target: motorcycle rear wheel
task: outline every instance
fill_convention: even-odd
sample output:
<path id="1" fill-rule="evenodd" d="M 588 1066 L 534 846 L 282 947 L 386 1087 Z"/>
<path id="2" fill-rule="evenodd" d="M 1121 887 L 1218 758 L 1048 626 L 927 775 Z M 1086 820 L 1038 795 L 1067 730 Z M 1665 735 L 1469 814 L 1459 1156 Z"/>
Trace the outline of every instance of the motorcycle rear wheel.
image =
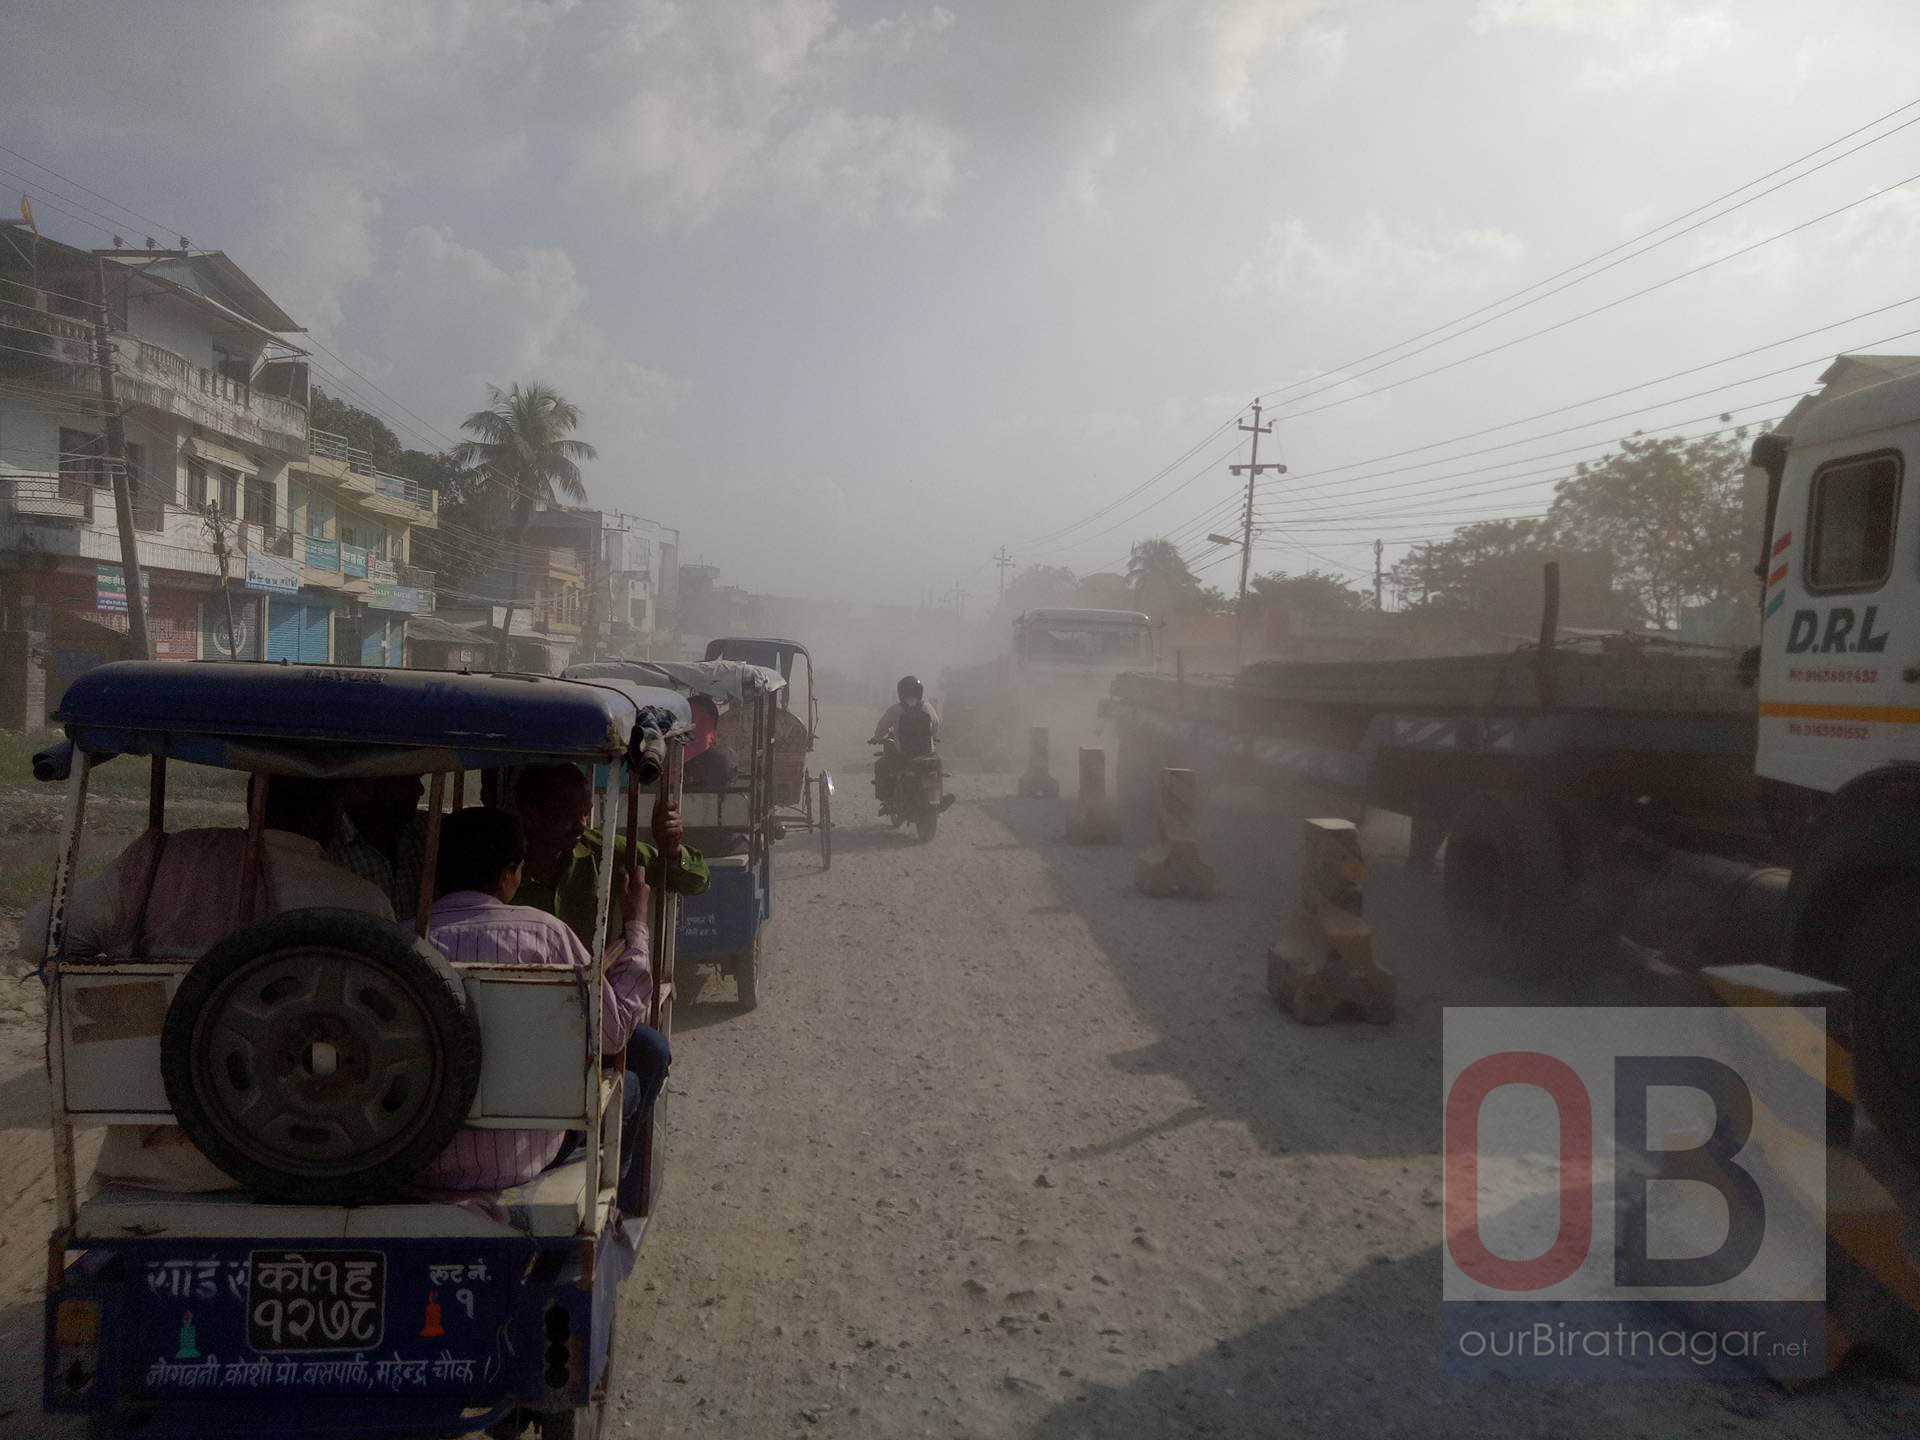
<path id="1" fill-rule="evenodd" d="M 915 825 L 918 842 L 925 845 L 934 838 L 938 828 L 939 812 L 935 810 L 916 818 Z"/>

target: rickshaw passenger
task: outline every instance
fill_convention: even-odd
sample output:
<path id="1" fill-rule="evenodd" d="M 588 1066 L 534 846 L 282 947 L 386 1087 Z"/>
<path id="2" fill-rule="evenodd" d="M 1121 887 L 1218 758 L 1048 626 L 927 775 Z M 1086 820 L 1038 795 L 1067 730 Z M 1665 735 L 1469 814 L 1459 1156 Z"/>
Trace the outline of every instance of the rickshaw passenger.
<path id="1" fill-rule="evenodd" d="M 457 964 L 534 965 L 586 969 L 594 961 L 570 926 L 551 913 L 514 902 L 528 855 L 522 827 L 513 815 L 492 808 L 470 807 L 445 818 L 436 873 L 438 895 L 429 924 L 430 938 Z M 644 1035 L 638 1058 L 643 1073 L 626 1072 L 623 1100 L 624 1134 L 634 1136 L 666 1077 L 665 1043 L 644 1044 L 655 1033 L 641 1026 L 653 988 L 645 920 L 635 920 L 608 949 L 601 960 L 606 976 L 601 1020 L 603 1048 L 609 1056 L 623 1052 L 637 1030 Z M 568 1138 L 563 1131 L 466 1128 L 417 1178 L 426 1188 L 461 1192 L 504 1189 L 530 1181 L 559 1158 Z M 644 917 L 648 890 L 644 870 L 615 867 L 623 912 Z M 640 1149 L 628 1144 L 621 1162 L 622 1180 Z M 572 1053 L 555 1053 L 556 1065 L 573 1065 Z"/>
<path id="2" fill-rule="evenodd" d="M 585 946 L 593 944 L 596 880 L 602 845 L 601 835 L 591 825 L 592 788 L 585 774 L 570 764 L 528 766 L 520 771 L 514 785 L 515 812 L 523 829 L 527 849 L 525 875 L 518 902 L 556 915 L 570 926 Z M 677 807 L 656 802 L 652 830 L 660 848 L 641 839 L 636 848 L 649 884 L 662 884 L 682 895 L 702 895 L 709 885 L 709 870 L 699 851 L 683 843 L 683 826 Z M 609 903 L 608 934 L 623 929 L 626 913 L 616 892 Z"/>
<path id="3" fill-rule="evenodd" d="M 323 781 L 275 776 L 267 784 L 260 888 L 249 913 L 239 914 L 233 897 L 248 838 L 245 828 L 145 832 L 102 872 L 73 886 L 63 954 L 75 957 L 135 954 L 174 958 L 197 958 L 241 923 L 287 910 L 320 906 L 350 909 L 392 920 L 391 906 L 376 886 L 327 861 L 320 846 L 335 824 L 335 791 Z M 202 1154 L 177 1125 L 109 1126 L 94 1169 L 94 1183 L 122 1183 L 179 1193 L 229 1190 L 236 1183 Z M 21 944 L 29 953 L 44 951 L 50 900 L 42 900 L 26 915 Z"/>
<path id="4" fill-rule="evenodd" d="M 410 925 L 417 912 L 426 845 L 426 816 L 419 808 L 425 787 L 417 775 L 356 778 L 339 785 L 340 815 L 333 835 L 329 839 L 329 859 L 382 888 L 391 902 L 396 918 Z"/>
<path id="5" fill-rule="evenodd" d="M 693 718 L 693 735 L 687 743 L 683 788 L 699 792 L 721 792 L 731 784 L 738 770 L 738 757 L 732 749 L 720 743 L 717 736 L 719 717 L 718 707 L 710 696 L 695 694 L 688 699 Z"/>
<path id="6" fill-rule="evenodd" d="M 234 893 L 245 851 L 245 827 L 144 832 L 99 874 L 76 883 L 69 895 L 63 954 L 76 957 L 138 953 L 164 958 L 197 957 L 232 930 L 236 912 Z M 336 790 L 328 782 L 280 775 L 267 780 L 260 887 L 247 918 L 261 918 L 284 910 L 312 907 L 346 908 L 393 920 L 393 907 L 376 885 L 329 861 L 321 847 L 333 832 L 338 811 Z M 44 948 L 51 898 L 38 901 L 22 922 L 22 941 L 29 952 Z"/>

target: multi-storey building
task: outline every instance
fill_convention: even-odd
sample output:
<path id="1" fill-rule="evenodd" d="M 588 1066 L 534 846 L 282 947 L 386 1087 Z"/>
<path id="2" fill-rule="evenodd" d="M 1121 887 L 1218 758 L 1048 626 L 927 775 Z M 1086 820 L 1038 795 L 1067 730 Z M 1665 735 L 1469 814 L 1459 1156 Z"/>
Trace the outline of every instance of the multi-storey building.
<path id="1" fill-rule="evenodd" d="M 107 357 L 124 430 L 135 534 L 153 651 L 161 660 L 223 657 L 402 664 L 407 616 L 432 609 L 433 577 L 408 565 L 411 531 L 437 522 L 435 493 L 400 477 L 380 474 L 342 439 L 309 433 L 309 372 L 297 324 L 223 253 L 185 250 L 81 251 L 11 223 L 0 225 L 0 724 L 34 725 L 78 671 L 125 651 L 127 596 L 107 461 L 97 316 L 105 304 Z"/>

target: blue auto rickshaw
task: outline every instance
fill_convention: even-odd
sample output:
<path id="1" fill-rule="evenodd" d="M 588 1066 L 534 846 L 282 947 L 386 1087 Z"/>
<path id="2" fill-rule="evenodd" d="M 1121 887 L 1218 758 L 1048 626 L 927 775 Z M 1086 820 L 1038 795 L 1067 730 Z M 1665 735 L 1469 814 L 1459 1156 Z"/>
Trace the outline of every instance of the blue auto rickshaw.
<path id="1" fill-rule="evenodd" d="M 687 785 L 681 800 L 688 842 L 702 850 L 712 878 L 706 893 L 682 899 L 677 943 L 686 993 L 697 993 L 696 965 L 712 966 L 733 977 L 740 1008 L 756 1008 L 768 953 L 766 928 L 773 918 L 776 763 L 786 680 L 776 669 L 736 660 L 711 660 L 702 662 L 614 661 L 585 663 L 568 668 L 564 675 L 579 680 L 603 678 L 641 684 L 667 684 L 686 695 L 703 695 L 726 707 L 718 740 L 735 758 L 738 766 L 726 781 Z"/>
<path id="2" fill-rule="evenodd" d="M 690 709 L 681 693 L 620 682 L 263 664 L 120 662 L 93 669 L 71 685 L 56 717 L 71 741 L 70 806 L 44 952 L 58 1213 L 50 1242 L 43 1399 L 48 1410 L 91 1416 L 98 1434 L 167 1437 L 521 1436 L 530 1426 L 545 1440 L 598 1434 L 609 1388 L 617 1294 L 656 1210 L 664 1155 L 664 1111 L 657 1105 L 642 1136 L 622 1136 L 618 1067 L 607 1069 L 600 1035 L 603 970 L 453 965 L 425 939 L 441 814 L 448 807 L 510 792 L 502 777 L 519 764 L 567 762 L 596 773 L 594 809 L 602 834 L 637 833 L 642 788 L 677 787 Z M 200 956 L 66 955 L 64 925 L 95 768 L 145 759 L 151 768 L 149 827 L 164 831 L 169 767 L 210 766 L 248 773 L 248 817 L 237 894 L 253 893 L 270 777 L 422 776 L 428 781 L 425 872 L 416 930 L 341 910 L 288 910 L 241 926 Z M 429 1196 L 406 1181 L 462 1127 L 574 1131 L 593 1138 L 573 1158 L 506 1192 Z M 183 1194 L 87 1179 L 76 1170 L 75 1130 L 101 1126 L 177 1127 L 235 1185 L 214 1193 Z M 656 983 L 648 1019 L 671 1030 L 678 897 L 656 886 L 649 918 Z M 618 845 L 608 844 L 597 876 L 603 933 Z M 616 1183 L 622 1146 L 639 1145 L 639 1164 L 626 1193 Z"/>

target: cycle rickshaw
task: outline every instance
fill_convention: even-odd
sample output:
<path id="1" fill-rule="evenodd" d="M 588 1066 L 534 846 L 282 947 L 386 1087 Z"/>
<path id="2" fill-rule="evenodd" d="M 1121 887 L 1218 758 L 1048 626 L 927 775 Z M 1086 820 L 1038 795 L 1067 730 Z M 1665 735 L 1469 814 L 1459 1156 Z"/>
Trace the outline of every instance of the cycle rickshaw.
<path id="1" fill-rule="evenodd" d="M 807 760 L 818 740 L 819 704 L 810 652 L 797 641 L 776 638 L 735 636 L 715 639 L 706 647 L 706 661 L 740 661 L 776 671 L 788 684 L 780 699 L 776 721 L 772 782 L 776 837 L 787 828 L 807 829 L 818 835 L 823 869 L 831 867 L 833 778 L 824 768 L 816 774 L 809 771 Z M 801 660 L 805 689 L 803 709 L 795 713 L 795 659 Z M 736 732 L 736 744 L 747 738 Z"/>

